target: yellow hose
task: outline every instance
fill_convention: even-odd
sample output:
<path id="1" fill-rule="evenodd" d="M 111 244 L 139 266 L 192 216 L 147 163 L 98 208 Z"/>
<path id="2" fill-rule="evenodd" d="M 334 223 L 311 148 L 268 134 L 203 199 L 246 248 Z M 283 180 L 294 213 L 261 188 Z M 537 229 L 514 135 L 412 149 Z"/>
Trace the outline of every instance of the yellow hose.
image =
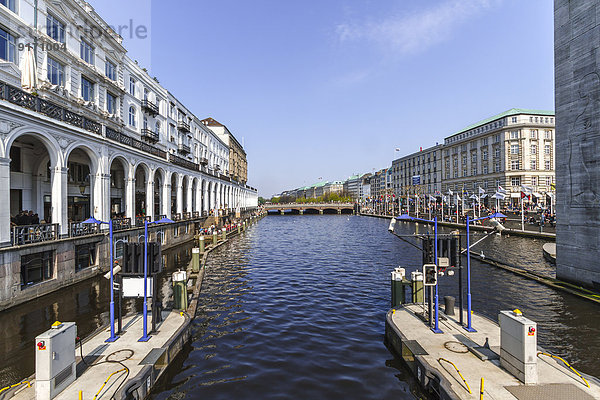
<path id="1" fill-rule="evenodd" d="M 537 355 L 544 355 L 560 360 L 569 368 L 582 379 L 587 387 L 590 388 L 590 386 L 587 380 L 564 359 L 558 356 L 548 353 L 542 352 L 538 352 Z"/>
<path id="2" fill-rule="evenodd" d="M 95 395 L 93 399 L 94 400 L 96 400 L 98 396 L 101 392 L 112 376 L 123 371 L 128 370 L 126 367 L 123 368 L 110 374 L 103 384 L 99 390 Z"/>
<path id="3" fill-rule="evenodd" d="M 0 393 L 4 392 L 5 391 L 24 384 L 27 384 L 28 387 L 31 387 L 31 385 L 29 381 L 24 381 L 5 387 L 1 389 L 0 388 Z"/>
<path id="4" fill-rule="evenodd" d="M 439 357 L 438 362 L 445 361 L 452 365 L 455 369 L 465 384 L 469 393 L 471 394 L 472 393 L 470 388 L 468 384 L 463 376 L 454 363 L 444 358 L 440 358 Z"/>

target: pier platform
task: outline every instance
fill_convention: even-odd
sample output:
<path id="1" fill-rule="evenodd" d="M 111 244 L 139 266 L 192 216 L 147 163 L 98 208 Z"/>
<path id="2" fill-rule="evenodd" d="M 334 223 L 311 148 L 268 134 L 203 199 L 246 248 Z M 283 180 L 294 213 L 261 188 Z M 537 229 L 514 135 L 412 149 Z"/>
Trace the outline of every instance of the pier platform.
<path id="1" fill-rule="evenodd" d="M 111 343 L 104 342 L 110 335 L 110 329 L 103 329 L 76 348 L 77 360 L 77 379 L 54 399 L 59 400 L 78 399 L 81 390 L 83 399 L 119 399 L 129 397 L 133 391 L 136 398 L 143 398 L 162 371 L 168 365 L 170 356 L 177 353 L 183 343 L 182 340 L 174 341 L 189 319 L 185 313 L 171 311 L 162 313 L 163 321 L 157 324 L 157 331 L 149 334 L 150 338 L 146 343 L 137 341 L 142 337 L 143 319 L 141 314 L 136 314 L 123 319 L 123 331 L 118 340 Z M 28 400 L 35 399 L 35 380 L 31 386 L 15 392 L 13 400 Z M 149 317 L 147 328 L 151 328 L 151 318 Z M 83 360 L 79 357 L 83 353 Z"/>
<path id="2" fill-rule="evenodd" d="M 477 314 L 472 313 L 472 325 L 478 332 L 468 332 L 459 324 L 458 317 L 459 309 L 455 311 L 456 316 L 447 316 L 440 310 L 439 328 L 444 332 L 435 334 L 419 315 L 423 312 L 422 305 L 409 304 L 388 312 L 386 318 L 386 340 L 414 374 L 422 388 L 434 398 L 447 399 L 504 399 L 508 400 L 563 399 L 600 399 L 600 382 L 595 378 L 584 375 L 586 381 L 558 360 L 538 353 L 537 361 L 538 375 L 538 383 L 534 385 L 525 385 L 506 370 L 500 366 L 500 328 L 498 324 Z M 480 398 L 480 379 L 484 377 L 483 394 Z M 545 351 L 538 347 L 539 353 Z"/>

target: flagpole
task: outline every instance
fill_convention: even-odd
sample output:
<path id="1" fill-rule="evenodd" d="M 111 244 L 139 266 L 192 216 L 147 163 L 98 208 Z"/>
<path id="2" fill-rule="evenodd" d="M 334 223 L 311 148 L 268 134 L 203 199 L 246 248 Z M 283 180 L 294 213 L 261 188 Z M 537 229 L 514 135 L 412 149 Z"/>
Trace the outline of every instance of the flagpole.
<path id="1" fill-rule="evenodd" d="M 441 209 L 441 213 L 442 221 L 444 221 L 444 196 L 442 193 L 442 200 Z"/>
<path id="2" fill-rule="evenodd" d="M 520 194 L 521 200 L 521 217 L 522 229 L 524 232 L 524 210 L 523 193 Z"/>

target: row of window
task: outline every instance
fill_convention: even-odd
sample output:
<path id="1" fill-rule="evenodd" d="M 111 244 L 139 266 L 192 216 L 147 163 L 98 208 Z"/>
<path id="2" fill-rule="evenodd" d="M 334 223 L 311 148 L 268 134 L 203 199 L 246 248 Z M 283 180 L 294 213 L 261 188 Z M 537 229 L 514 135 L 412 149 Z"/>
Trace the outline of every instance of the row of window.
<path id="1" fill-rule="evenodd" d="M 447 185 L 447 189 L 451 190 L 457 194 L 460 194 L 463 189 L 466 190 L 473 189 L 473 191 L 477 191 L 479 187 L 481 187 L 487 190 L 489 187 L 489 180 L 485 180 L 481 182 L 474 181 L 464 184 L 453 184 Z M 554 176 L 543 176 L 539 177 L 535 176 L 530 177 L 531 187 L 543 186 L 550 187 L 554 180 Z M 521 177 L 510 177 L 510 186 L 514 187 L 515 189 L 520 190 L 521 183 L 522 181 Z M 500 179 L 496 179 L 495 182 L 494 190 L 500 186 L 505 184 Z"/>

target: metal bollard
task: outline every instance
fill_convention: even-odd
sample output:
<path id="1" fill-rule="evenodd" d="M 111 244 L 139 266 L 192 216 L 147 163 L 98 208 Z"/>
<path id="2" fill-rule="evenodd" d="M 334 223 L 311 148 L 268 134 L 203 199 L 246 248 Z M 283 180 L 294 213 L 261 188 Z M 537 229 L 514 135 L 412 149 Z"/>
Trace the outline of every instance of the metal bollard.
<path id="1" fill-rule="evenodd" d="M 172 274 L 173 288 L 174 304 L 174 308 L 181 310 L 186 310 L 188 306 L 187 291 L 187 275 L 185 271 L 178 271 Z"/>
<path id="2" fill-rule="evenodd" d="M 200 266 L 200 249 L 198 248 L 193 248 L 192 251 L 192 271 L 195 273 L 199 272 Z"/>
<path id="3" fill-rule="evenodd" d="M 241 224 L 238 223 L 237 228 L 238 234 L 242 233 L 241 232 Z"/>
<path id="4" fill-rule="evenodd" d="M 216 229 L 213 233 L 213 245 L 216 245 L 218 242 L 218 235 Z"/>
<path id="5" fill-rule="evenodd" d="M 455 315 L 454 310 L 455 302 L 455 298 L 451 296 L 444 296 L 445 308 L 445 314 L 449 316 L 453 316 Z"/>
<path id="6" fill-rule="evenodd" d="M 222 240 L 226 240 L 227 238 L 227 233 L 226 228 L 223 228 L 222 231 Z"/>
<path id="7" fill-rule="evenodd" d="M 199 238 L 199 249 L 200 253 L 204 253 L 205 251 L 205 239 L 203 233 Z"/>

